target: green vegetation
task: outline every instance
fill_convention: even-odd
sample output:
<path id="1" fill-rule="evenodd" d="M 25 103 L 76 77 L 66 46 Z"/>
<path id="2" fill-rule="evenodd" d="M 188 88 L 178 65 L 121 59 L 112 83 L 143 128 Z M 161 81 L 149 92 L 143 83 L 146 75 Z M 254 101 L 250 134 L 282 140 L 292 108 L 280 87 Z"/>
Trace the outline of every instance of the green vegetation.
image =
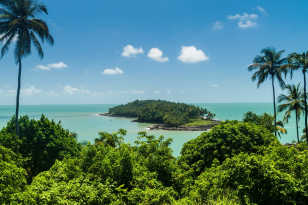
<path id="1" fill-rule="evenodd" d="M 254 63 L 249 66 L 249 71 L 253 71 L 256 70 L 252 77 L 252 81 L 257 81 L 257 85 L 258 87 L 263 83 L 269 78 L 271 80 L 273 93 L 274 118 L 274 122 L 275 128 L 277 125 L 276 103 L 275 86 L 275 79 L 279 84 L 282 89 L 285 85 L 285 83 L 283 79 L 283 73 L 285 76 L 288 72 L 288 69 L 287 58 L 283 58 L 281 57 L 285 50 L 277 51 L 273 48 L 266 48 L 261 51 L 261 55 L 256 56 L 253 62 Z M 277 133 L 275 130 L 275 135 L 277 135 Z"/>
<path id="2" fill-rule="evenodd" d="M 231 121 L 225 122 L 185 144 L 178 159 L 174 157 L 170 148 L 171 139 L 166 139 L 162 136 L 155 137 L 141 131 L 134 144 L 128 144 L 123 141 L 127 131 L 121 129 L 115 133 L 101 132 L 99 138 L 92 144 L 79 145 L 76 141 L 75 135 L 62 128 L 61 124 L 53 122 L 43 116 L 38 120 L 31 120 L 27 117 L 21 117 L 19 121 L 23 135 L 17 138 L 15 134 L 14 117 L 0 133 L 0 204 L 147 204 L 151 205 L 168 204 L 279 204 L 306 204 L 308 200 L 308 158 L 307 145 L 303 144 L 293 147 L 282 146 L 273 134 L 262 126 L 246 122 Z"/>
<path id="3" fill-rule="evenodd" d="M 242 152 L 249 153 L 258 153 L 265 147 L 273 144 L 277 144 L 278 140 L 267 130 L 254 124 L 234 121 L 230 121 L 221 124 L 215 127 L 209 132 L 204 133 L 195 139 L 188 142 L 183 146 L 179 161 L 182 167 L 188 171 L 195 177 L 199 175 L 207 168 L 211 167 L 213 163 L 215 164 L 223 162 L 227 158 L 229 158 Z"/>
<path id="4" fill-rule="evenodd" d="M 288 92 L 288 94 L 287 95 L 281 94 L 278 99 L 279 103 L 284 103 L 279 105 L 278 109 L 279 113 L 285 111 L 284 117 L 284 121 L 287 123 L 293 111 L 295 114 L 296 123 L 296 127 L 298 143 L 300 142 L 298 126 L 298 123 L 304 109 L 304 105 L 302 89 L 301 88 L 299 83 L 297 86 L 293 85 L 287 85 L 286 88 Z"/>
<path id="5" fill-rule="evenodd" d="M 308 115 L 307 96 L 307 86 L 306 75 L 308 67 L 308 52 L 305 52 L 301 54 L 295 53 L 293 53 L 288 56 L 289 65 L 291 76 L 292 78 L 293 74 L 293 71 L 296 70 L 301 70 L 301 71 L 303 75 L 304 89 L 303 93 L 304 101 L 305 119 L 305 133 L 307 143 L 308 141 L 308 127 L 307 129 L 308 121 L 307 123 Z"/>
<path id="6" fill-rule="evenodd" d="M 19 111 L 19 103 L 21 83 L 22 61 L 24 58 L 31 54 L 31 48 L 33 45 L 42 59 L 44 56 L 43 50 L 39 39 L 43 42 L 47 42 L 52 45 L 54 42 L 53 38 L 50 33 L 48 26 L 43 20 L 38 18 L 40 16 L 44 14 L 48 15 L 48 10 L 44 4 L 38 3 L 34 0 L 1 0 L 0 3 L 1 8 L 0 13 L 0 33 L 1 35 L 0 40 L 3 44 L 1 52 L 2 57 L 7 54 L 11 44 L 16 44 L 14 54 L 16 64 L 19 66 L 18 73 L 18 83 L 17 90 L 15 124 L 16 122 L 16 134 L 19 135 L 19 127 L 18 123 Z M 17 39 L 15 43 L 14 43 L 14 39 Z"/>
<path id="7" fill-rule="evenodd" d="M 204 126 L 213 125 L 217 123 L 211 120 L 200 119 L 196 119 L 194 120 L 190 120 L 192 121 L 184 125 L 186 127 L 195 127 Z"/>
<path id="8" fill-rule="evenodd" d="M 282 121 L 275 122 L 277 123 L 277 126 L 275 128 L 274 122 L 274 118 L 273 116 L 266 113 L 262 114 L 263 115 L 258 115 L 252 112 L 248 112 L 244 114 L 244 116 L 243 121 L 246 122 L 253 123 L 257 125 L 262 126 L 272 133 L 275 133 L 275 131 L 277 132 L 280 137 L 281 137 L 282 134 L 286 134 L 287 132 L 287 131 L 284 127 L 284 125 Z"/>
<path id="9" fill-rule="evenodd" d="M 61 124 L 48 120 L 44 115 L 38 120 L 29 119 L 27 116 L 22 116 L 19 120 L 21 134 L 18 137 L 15 133 L 16 128 L 15 125 L 15 118 L 8 122 L 7 126 L 0 131 L 0 144 L 10 149 L 20 156 L 22 156 L 25 161 L 23 166 L 27 172 L 29 181 L 40 172 L 48 170 L 54 163 L 57 159 L 61 160 L 68 156 L 76 156 L 79 154 L 81 147 L 77 142 L 76 138 L 76 134 L 70 132 L 62 128 Z"/>
<path id="10" fill-rule="evenodd" d="M 305 115 L 305 123 L 304 136 L 306 142 L 308 142 L 308 121 L 307 123 L 308 116 L 307 93 L 307 88 L 306 75 L 308 67 L 308 51 L 301 54 L 295 53 L 290 54 L 286 57 L 281 57 L 285 50 L 277 51 L 273 48 L 266 48 L 261 51 L 261 55 L 256 56 L 252 64 L 248 68 L 249 71 L 255 71 L 252 77 L 252 81 L 257 81 L 257 85 L 258 87 L 268 79 L 272 80 L 271 81 L 273 91 L 274 119 L 274 123 L 275 135 L 279 134 L 279 130 L 285 132 L 285 129 L 280 129 L 283 122 L 277 121 L 276 96 L 275 91 L 275 81 L 277 81 L 282 89 L 286 89 L 288 93 L 287 95 L 283 94 L 280 95 L 278 100 L 280 104 L 278 110 L 280 112 L 285 112 L 283 121 L 287 123 L 291 115 L 291 112 L 295 112 L 296 119 L 297 137 L 299 143 L 300 139 L 299 137 L 298 124 L 303 111 Z M 303 75 L 304 89 L 300 88 L 300 84 L 296 85 L 286 85 L 286 78 L 289 73 L 292 79 L 295 70 L 300 70 Z"/>
<path id="11" fill-rule="evenodd" d="M 195 106 L 182 103 L 175 103 L 166 101 L 158 100 L 149 100 L 141 101 L 137 100 L 127 104 L 114 107 L 109 109 L 109 113 L 113 116 L 130 117 L 138 118 L 136 119 L 140 122 L 156 123 L 163 124 L 172 127 L 177 127 L 191 122 L 191 120 L 200 119 L 206 114 L 211 120 L 215 115 L 206 110 L 206 109 Z"/>

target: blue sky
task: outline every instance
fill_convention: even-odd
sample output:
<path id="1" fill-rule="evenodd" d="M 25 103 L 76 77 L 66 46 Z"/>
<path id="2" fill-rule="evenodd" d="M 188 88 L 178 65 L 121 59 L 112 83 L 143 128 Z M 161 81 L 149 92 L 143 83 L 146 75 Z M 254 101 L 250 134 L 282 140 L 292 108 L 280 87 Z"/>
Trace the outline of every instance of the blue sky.
<path id="1" fill-rule="evenodd" d="M 238 0 L 195 0 L 191 1 L 187 0 L 94 0 L 88 1 L 74 0 L 49 0 L 45 1 L 50 13 L 45 19 L 49 24 L 56 43 L 53 47 L 45 46 L 45 58 L 41 61 L 34 51 L 32 56 L 25 59 L 22 80 L 22 104 L 72 104 L 79 103 L 88 104 L 123 103 L 136 99 L 162 99 L 187 102 L 271 102 L 272 98 L 270 83 L 266 83 L 259 88 L 250 80 L 251 74 L 247 71 L 247 67 L 262 48 L 270 46 L 286 50 L 286 54 L 294 51 L 299 52 L 307 49 L 307 36 L 308 2 L 303 0 L 292 1 Z M 0 61 L 0 104 L 14 104 L 17 79 L 17 67 L 11 54 Z M 294 81 L 301 80 L 301 75 L 296 75 Z"/>

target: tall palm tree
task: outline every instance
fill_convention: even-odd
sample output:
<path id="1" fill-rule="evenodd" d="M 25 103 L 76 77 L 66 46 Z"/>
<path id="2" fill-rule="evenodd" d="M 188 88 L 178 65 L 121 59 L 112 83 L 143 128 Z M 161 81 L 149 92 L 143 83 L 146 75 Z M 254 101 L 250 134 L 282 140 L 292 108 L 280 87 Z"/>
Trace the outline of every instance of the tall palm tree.
<path id="1" fill-rule="evenodd" d="M 274 117 L 274 121 L 275 129 L 277 126 L 276 102 L 275 87 L 275 80 L 277 80 L 279 84 L 282 89 L 285 85 L 285 83 L 283 79 L 283 74 L 286 75 L 287 73 L 287 58 L 282 58 L 282 53 L 283 55 L 284 51 L 285 50 L 277 51 L 273 48 L 266 48 L 261 51 L 261 55 L 256 56 L 253 62 L 248 68 L 249 71 L 255 71 L 255 72 L 252 77 L 252 81 L 257 81 L 257 85 L 258 87 L 268 79 L 270 79 L 271 80 L 273 96 Z M 275 136 L 277 136 L 277 131 L 275 131 Z"/>
<path id="2" fill-rule="evenodd" d="M 305 135 L 307 139 L 307 143 L 308 141 L 308 135 L 307 122 L 308 116 L 307 97 L 307 86 L 306 77 L 306 73 L 308 70 L 308 51 L 301 54 L 295 53 L 290 54 L 289 57 L 288 57 L 291 70 L 291 78 L 293 74 L 293 70 L 296 70 L 300 69 L 302 71 L 304 84 L 304 98 L 305 116 Z"/>
<path id="3" fill-rule="evenodd" d="M 19 124 L 18 126 L 19 108 L 20 91 L 21 83 L 22 59 L 31 54 L 31 49 L 33 45 L 42 59 L 44 56 L 43 50 L 40 42 L 47 42 L 53 46 L 54 41 L 49 31 L 47 24 L 41 19 L 36 17 L 42 14 L 49 15 L 46 7 L 44 4 L 38 3 L 34 0 L 0 0 L 0 34 L 1 36 L 0 41 L 4 42 L 1 52 L 2 57 L 7 53 L 11 44 L 15 43 L 15 49 L 14 54 L 16 63 L 19 67 L 18 72 L 18 81 L 16 103 L 16 134 L 19 135 Z"/>
<path id="4" fill-rule="evenodd" d="M 299 141 L 298 123 L 301 115 L 304 110 L 304 104 L 302 88 L 301 88 L 300 84 L 296 85 L 288 85 L 286 86 L 287 94 L 288 95 L 282 94 L 279 96 L 278 101 L 279 103 L 283 103 L 278 106 L 278 111 L 281 112 L 285 112 L 284 117 L 284 122 L 288 123 L 288 121 L 291 116 L 292 112 L 295 112 L 296 119 L 296 123 L 297 137 L 299 143 L 300 139 Z"/>

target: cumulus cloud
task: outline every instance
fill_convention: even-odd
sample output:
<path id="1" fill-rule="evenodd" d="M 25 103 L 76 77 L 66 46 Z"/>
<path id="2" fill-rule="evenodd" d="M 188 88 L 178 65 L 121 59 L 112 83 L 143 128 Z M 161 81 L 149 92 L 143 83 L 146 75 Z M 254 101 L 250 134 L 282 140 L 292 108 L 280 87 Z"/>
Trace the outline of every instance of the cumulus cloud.
<path id="1" fill-rule="evenodd" d="M 139 54 L 143 54 L 144 52 L 142 48 L 136 48 L 131 45 L 128 45 L 123 48 L 122 56 L 125 57 L 134 57 L 138 55 Z"/>
<path id="2" fill-rule="evenodd" d="M 78 88 L 73 87 L 69 85 L 65 85 L 67 86 L 64 86 L 64 92 L 70 95 L 73 95 L 77 93 L 77 91 L 78 93 L 80 89 Z"/>
<path id="3" fill-rule="evenodd" d="M 151 48 L 149 52 L 148 53 L 148 57 L 158 62 L 167 62 L 169 59 L 167 57 L 163 57 L 163 52 L 158 48 Z"/>
<path id="4" fill-rule="evenodd" d="M 256 20 L 257 20 L 259 16 L 256 14 L 252 14 L 244 13 L 241 15 L 239 14 L 228 16 L 229 21 L 230 20 L 236 20 L 237 22 L 238 27 L 244 29 L 254 27 L 257 25 Z"/>
<path id="5" fill-rule="evenodd" d="M 71 85 L 68 85 L 64 86 L 64 93 L 71 95 L 79 94 L 86 95 L 92 95 L 96 93 L 97 92 L 91 92 L 90 90 L 86 89 L 79 88 L 75 87 L 72 87 Z"/>
<path id="6" fill-rule="evenodd" d="M 26 96 L 31 96 L 39 94 L 43 91 L 39 89 L 34 86 L 29 86 L 29 87 L 22 89 L 21 90 L 21 94 L 25 95 Z"/>
<path id="7" fill-rule="evenodd" d="M 218 84 L 211 84 L 210 87 L 215 88 L 217 88 L 221 86 Z"/>
<path id="8" fill-rule="evenodd" d="M 208 61 L 209 59 L 209 57 L 200 49 L 198 49 L 194 46 L 182 46 L 180 55 L 177 59 L 184 63 L 196 63 L 204 61 Z"/>
<path id="9" fill-rule="evenodd" d="M 267 15 L 267 11 L 262 7 L 261 6 L 257 6 L 257 9 L 261 14 L 266 15 Z"/>
<path id="10" fill-rule="evenodd" d="M 105 69 L 102 73 L 104 75 L 119 75 L 124 74 L 124 71 L 121 69 L 117 67 L 115 68 L 109 68 Z"/>
<path id="11" fill-rule="evenodd" d="M 43 93 L 43 91 L 35 86 L 33 85 L 26 87 L 21 89 L 20 91 L 21 95 L 26 96 L 32 96 L 37 95 Z M 16 90 L 14 89 L 10 89 L 6 90 L 0 90 L 0 94 L 1 93 L 5 94 L 9 96 L 13 96 L 16 95 Z"/>
<path id="12" fill-rule="evenodd" d="M 63 69 L 68 67 L 68 65 L 63 62 L 57 62 L 59 63 L 55 63 L 46 65 L 37 65 L 36 68 L 42 70 L 49 71 L 53 69 Z"/>
<path id="13" fill-rule="evenodd" d="M 222 30 L 224 27 L 223 23 L 219 21 L 216 21 L 213 25 L 213 30 Z"/>

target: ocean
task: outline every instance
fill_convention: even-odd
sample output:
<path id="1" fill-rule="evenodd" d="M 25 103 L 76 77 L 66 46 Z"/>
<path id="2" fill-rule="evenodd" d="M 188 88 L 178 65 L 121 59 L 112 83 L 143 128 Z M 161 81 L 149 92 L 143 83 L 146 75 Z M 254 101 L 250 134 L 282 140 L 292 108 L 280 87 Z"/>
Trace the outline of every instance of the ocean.
<path id="1" fill-rule="evenodd" d="M 134 123 L 131 119 L 123 118 L 118 118 L 98 116 L 97 114 L 107 112 L 109 108 L 116 105 L 111 105 L 103 104 L 101 105 L 27 105 L 21 106 L 21 115 L 27 115 L 33 118 L 38 118 L 43 114 L 56 121 L 61 121 L 63 127 L 77 133 L 79 142 L 89 141 L 92 142 L 98 137 L 98 133 L 102 131 L 110 132 L 114 132 L 121 128 L 128 130 L 125 138 L 125 141 L 133 144 L 136 139 L 137 133 L 141 131 L 145 131 L 149 124 L 145 123 Z M 201 107 L 205 107 L 210 111 L 216 114 L 216 120 L 241 120 L 246 112 L 251 111 L 261 115 L 263 112 L 272 113 L 272 103 L 198 103 L 197 105 Z M 146 131 L 150 134 L 157 136 L 163 135 L 167 138 L 172 138 L 173 140 L 171 147 L 175 156 L 178 156 L 184 143 L 200 135 L 203 132 L 191 131 L 171 131 L 156 130 L 152 131 Z M 293 117 L 285 127 L 287 129 L 288 133 L 280 138 L 281 143 L 293 142 L 296 138 L 295 120 Z M 15 110 L 15 106 L 0 106 L 0 128 L 5 126 L 7 121 L 14 115 Z M 304 127 L 304 121 L 302 117 L 300 124 L 300 132 L 301 134 Z"/>

